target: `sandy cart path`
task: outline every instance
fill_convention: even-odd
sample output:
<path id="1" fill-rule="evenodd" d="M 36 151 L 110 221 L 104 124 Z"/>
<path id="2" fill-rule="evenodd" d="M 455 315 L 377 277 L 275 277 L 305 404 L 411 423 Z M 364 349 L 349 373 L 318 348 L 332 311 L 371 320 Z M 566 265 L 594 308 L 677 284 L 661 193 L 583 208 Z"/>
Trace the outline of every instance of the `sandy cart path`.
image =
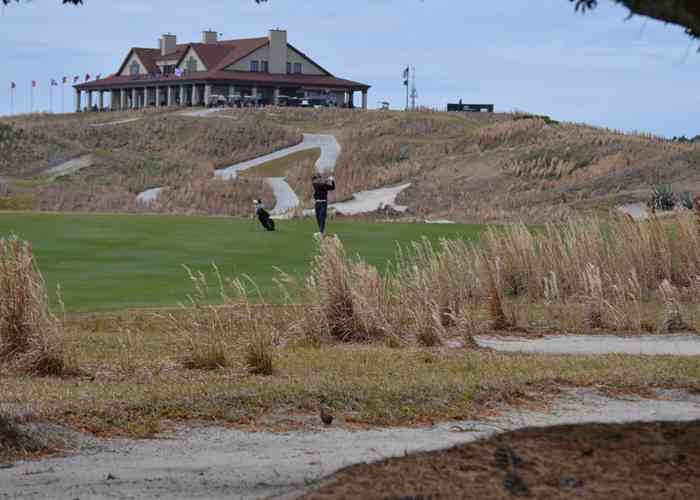
<path id="1" fill-rule="evenodd" d="M 183 430 L 156 440 L 133 441 L 121 440 L 106 442 L 74 456 L 21 463 L 10 469 L 0 469 L 0 499 L 153 498 L 191 499 L 196 498 L 266 498 L 278 495 L 295 495 L 311 483 L 349 464 L 374 460 L 416 451 L 438 449 L 488 436 L 495 432 L 526 427 L 588 422 L 618 422 L 664 420 L 688 421 L 700 417 L 700 396 L 676 391 L 658 392 L 659 400 L 637 398 L 611 399 L 589 389 L 569 389 L 558 398 L 549 412 L 511 411 L 489 421 L 468 421 L 439 424 L 428 428 L 404 428 L 378 429 L 352 432 L 338 427 L 326 429 L 314 426 L 312 430 L 280 433 L 260 432 L 252 433 L 215 427 Z M 453 425 L 458 425 L 469 432 L 455 432 Z"/>

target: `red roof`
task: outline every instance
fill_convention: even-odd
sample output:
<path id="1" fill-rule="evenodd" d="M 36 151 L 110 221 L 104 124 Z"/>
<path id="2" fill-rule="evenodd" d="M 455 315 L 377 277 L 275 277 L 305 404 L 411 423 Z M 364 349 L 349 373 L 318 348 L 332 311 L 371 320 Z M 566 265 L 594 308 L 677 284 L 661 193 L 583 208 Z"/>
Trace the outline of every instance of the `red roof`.
<path id="1" fill-rule="evenodd" d="M 117 86 L 127 88 L 142 87 L 146 84 L 153 84 L 160 83 L 172 85 L 211 82 L 229 82 L 235 85 L 250 85 L 254 84 L 276 86 L 309 86 L 319 88 L 337 88 L 359 90 L 366 90 L 371 87 L 365 84 L 328 75 L 284 74 L 275 74 L 258 72 L 212 70 L 191 73 L 180 77 L 172 75 L 153 78 L 142 75 L 138 78 L 130 76 L 114 76 L 104 79 L 75 85 L 75 88 L 82 90 L 98 90 Z"/>
<path id="2" fill-rule="evenodd" d="M 105 79 L 76 85 L 75 87 L 82 90 L 103 88 L 118 84 L 130 87 L 143 85 L 149 81 L 175 81 L 179 83 L 209 81 L 230 81 L 234 82 L 287 85 L 309 85 L 318 87 L 368 89 L 370 86 L 357 82 L 337 78 L 314 62 L 322 70 L 328 74 L 322 75 L 290 74 L 273 74 L 258 72 L 228 71 L 224 69 L 269 43 L 269 39 L 264 37 L 232 40 L 223 40 L 208 44 L 200 43 L 178 44 L 175 52 L 162 57 L 160 49 L 142 48 L 132 48 L 115 75 L 122 72 L 132 53 L 137 55 L 150 75 L 159 75 L 155 77 L 143 75 L 137 78 L 130 76 L 111 76 Z M 207 68 L 207 71 L 196 72 L 182 77 L 160 75 L 157 62 L 176 59 L 179 65 L 190 48 L 194 50 Z M 296 51 L 311 61 L 310 58 L 297 49 L 289 45 L 291 49 Z"/>

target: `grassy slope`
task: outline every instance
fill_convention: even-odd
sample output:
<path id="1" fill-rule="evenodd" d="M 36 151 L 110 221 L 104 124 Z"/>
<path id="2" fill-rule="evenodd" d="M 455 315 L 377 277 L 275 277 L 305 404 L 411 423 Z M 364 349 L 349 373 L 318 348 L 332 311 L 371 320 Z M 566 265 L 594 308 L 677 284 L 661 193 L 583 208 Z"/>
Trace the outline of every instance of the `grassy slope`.
<path id="1" fill-rule="evenodd" d="M 240 176 L 263 177 L 286 177 L 289 170 L 296 162 L 301 162 L 307 160 L 315 162 L 319 159 L 321 152 L 320 148 L 314 148 L 312 149 L 296 152 L 282 158 L 275 159 L 249 169 L 240 172 Z"/>
<path id="2" fill-rule="evenodd" d="M 258 229 L 251 220 L 220 217 L 143 216 L 94 214 L 0 213 L 0 236 L 15 233 L 32 243 L 38 263 L 52 291 L 59 282 L 67 311 L 80 312 L 177 305 L 191 290 L 182 264 L 196 270 L 209 271 L 212 262 L 218 266 L 224 276 L 246 273 L 257 281 L 265 295 L 271 296 L 275 291 L 273 265 L 293 274 L 301 274 L 306 271 L 314 249 L 312 234 L 316 229 L 312 220 L 279 221 L 279 232 L 269 233 Z M 397 242 L 405 243 L 419 239 L 423 234 L 434 241 L 443 236 L 452 237 L 460 235 L 473 238 L 483 230 L 483 226 L 456 225 L 388 224 L 332 219 L 329 230 L 343 239 L 349 254 L 358 253 L 368 261 L 381 267 L 394 253 Z"/>

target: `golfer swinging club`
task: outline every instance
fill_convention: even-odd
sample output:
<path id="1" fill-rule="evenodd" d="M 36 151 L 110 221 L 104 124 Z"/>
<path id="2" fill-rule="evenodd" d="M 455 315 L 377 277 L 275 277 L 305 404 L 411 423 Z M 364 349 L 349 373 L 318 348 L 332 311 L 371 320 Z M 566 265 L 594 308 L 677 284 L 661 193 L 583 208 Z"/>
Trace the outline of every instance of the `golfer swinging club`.
<path id="1" fill-rule="evenodd" d="M 327 213 L 328 197 L 328 191 L 335 190 L 335 184 L 334 177 L 330 176 L 326 182 L 319 173 L 315 173 L 312 178 L 312 185 L 314 190 L 315 214 L 319 229 L 320 234 L 323 235 L 325 231 L 325 225 Z"/>

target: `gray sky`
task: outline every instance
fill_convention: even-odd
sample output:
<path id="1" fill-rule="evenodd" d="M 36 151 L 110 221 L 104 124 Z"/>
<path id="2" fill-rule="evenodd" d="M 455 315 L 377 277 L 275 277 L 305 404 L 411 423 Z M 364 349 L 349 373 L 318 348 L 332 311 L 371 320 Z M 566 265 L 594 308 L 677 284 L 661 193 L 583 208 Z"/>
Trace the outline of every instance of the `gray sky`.
<path id="1" fill-rule="evenodd" d="M 626 11 L 605 0 L 595 12 L 582 16 L 574 13 L 571 3 L 564 0 L 468 0 L 358 0 L 340 2 L 325 0 L 272 0 L 268 5 L 256 6 L 252 0 L 85 0 L 85 7 L 63 7 L 58 0 L 37 0 L 5 8 L 0 18 L 0 54 L 4 62 L 0 96 L 0 114 L 10 114 L 10 81 L 16 81 L 15 112 L 29 111 L 31 79 L 36 79 L 39 85 L 34 92 L 34 110 L 49 109 L 49 79 L 67 76 L 115 72 L 131 46 L 156 47 L 158 38 L 164 32 L 176 33 L 179 42 L 199 40 L 201 29 L 213 28 L 228 38 L 264 36 L 269 28 L 288 29 L 289 41 L 336 75 L 370 84 L 370 106 L 376 107 L 379 101 L 389 100 L 393 108 L 402 107 L 405 99 L 401 75 L 407 63 L 416 67 L 419 105 L 438 106 L 463 98 L 464 102 L 494 103 L 499 111 L 521 110 L 550 115 L 557 119 L 594 124 L 618 129 L 650 132 L 666 136 L 700 134 L 696 112 L 700 104 L 698 42 L 692 42 L 681 29 L 641 18 L 626 19 Z M 53 89 L 53 111 L 61 111 L 61 87 Z M 65 88 L 65 107 L 72 110 L 72 90 Z"/>

